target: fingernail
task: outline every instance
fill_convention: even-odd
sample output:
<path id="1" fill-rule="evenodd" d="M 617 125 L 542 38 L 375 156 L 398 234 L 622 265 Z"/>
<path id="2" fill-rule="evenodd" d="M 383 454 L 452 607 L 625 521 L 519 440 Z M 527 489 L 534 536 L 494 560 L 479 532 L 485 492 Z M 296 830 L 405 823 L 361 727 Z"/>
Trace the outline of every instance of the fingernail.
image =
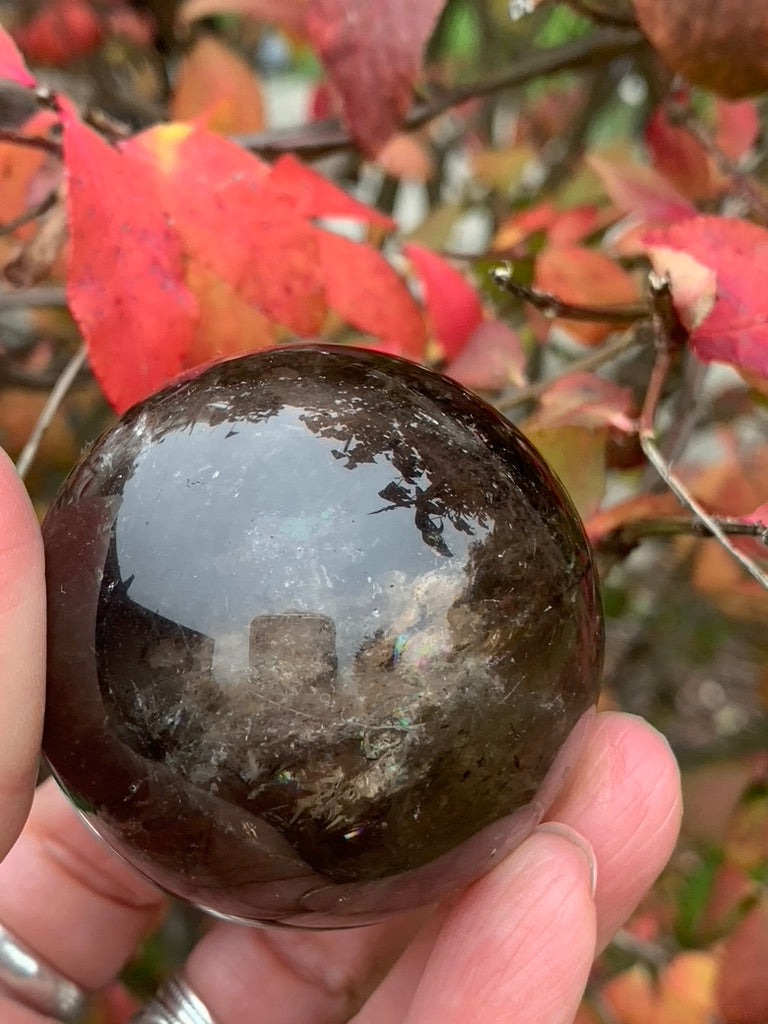
<path id="1" fill-rule="evenodd" d="M 582 852 L 587 862 L 589 871 L 589 881 L 591 897 L 595 895 L 597 879 L 597 864 L 594 851 L 591 845 L 584 837 L 571 827 L 561 822 L 552 821 L 541 823 L 535 831 L 553 834 L 568 840 Z"/>

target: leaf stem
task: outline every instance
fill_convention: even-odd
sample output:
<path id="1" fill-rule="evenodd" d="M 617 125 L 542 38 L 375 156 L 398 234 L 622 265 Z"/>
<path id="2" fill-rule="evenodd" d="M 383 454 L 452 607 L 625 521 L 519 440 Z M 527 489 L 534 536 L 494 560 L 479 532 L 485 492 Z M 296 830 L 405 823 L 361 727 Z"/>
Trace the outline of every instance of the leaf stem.
<path id="1" fill-rule="evenodd" d="M 19 476 L 24 479 L 32 465 L 41 441 L 60 405 L 86 361 L 86 349 L 82 345 L 73 356 L 61 374 L 51 392 L 42 410 L 28 439 L 17 460 L 16 467 Z"/>

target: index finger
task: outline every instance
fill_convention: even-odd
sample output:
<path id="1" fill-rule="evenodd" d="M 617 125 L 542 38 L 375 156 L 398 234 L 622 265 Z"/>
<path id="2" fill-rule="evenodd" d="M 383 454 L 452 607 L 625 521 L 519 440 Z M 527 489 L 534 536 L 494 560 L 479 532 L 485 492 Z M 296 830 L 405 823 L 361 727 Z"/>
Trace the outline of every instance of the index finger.
<path id="1" fill-rule="evenodd" d="M 28 814 L 36 778 L 43 714 L 45 667 L 45 603 L 43 547 L 37 521 L 26 491 L 8 457 L 0 449 L 0 722 L 3 726 L 0 741 L 0 859 L 5 855 L 20 831 Z"/>

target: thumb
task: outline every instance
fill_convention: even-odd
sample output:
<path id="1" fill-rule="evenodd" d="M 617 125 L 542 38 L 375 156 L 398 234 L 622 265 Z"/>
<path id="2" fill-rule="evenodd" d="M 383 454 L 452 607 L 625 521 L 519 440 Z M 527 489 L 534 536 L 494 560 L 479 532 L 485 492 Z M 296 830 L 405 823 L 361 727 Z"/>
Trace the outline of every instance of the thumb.
<path id="1" fill-rule="evenodd" d="M 4 452 L 0 451 L 0 722 L 3 726 L 0 741 L 0 860 L 13 844 L 27 817 L 37 773 L 44 698 L 45 663 L 45 599 L 43 547 L 38 525 L 30 501 L 13 465 Z"/>

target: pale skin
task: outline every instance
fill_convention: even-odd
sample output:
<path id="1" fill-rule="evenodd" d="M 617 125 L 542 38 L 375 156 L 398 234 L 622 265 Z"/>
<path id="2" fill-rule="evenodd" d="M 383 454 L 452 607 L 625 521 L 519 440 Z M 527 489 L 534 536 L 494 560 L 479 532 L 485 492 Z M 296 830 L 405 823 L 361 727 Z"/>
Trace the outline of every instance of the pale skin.
<path id="1" fill-rule="evenodd" d="M 571 1024 L 594 957 L 626 919 L 668 859 L 678 834 L 681 809 L 678 770 L 664 738 L 639 719 L 618 713 L 602 713 L 593 720 L 587 752 L 541 827 L 500 865 L 447 906 L 359 930 L 315 933 L 252 929 L 217 923 L 194 950 L 185 968 L 186 977 L 221 1024 L 478 1024 Z M 50 782 L 33 792 L 40 738 L 44 682 L 44 605 L 42 548 L 35 517 L 11 464 L 0 451 L 0 721 L 0 856 L 0 921 L 61 972 L 89 990 L 109 985 L 142 937 L 164 912 L 163 896 L 108 851 L 83 826 Z M 7 1024 L 45 1024 L 49 1020 L 0 997 L 0 1019 Z"/>

